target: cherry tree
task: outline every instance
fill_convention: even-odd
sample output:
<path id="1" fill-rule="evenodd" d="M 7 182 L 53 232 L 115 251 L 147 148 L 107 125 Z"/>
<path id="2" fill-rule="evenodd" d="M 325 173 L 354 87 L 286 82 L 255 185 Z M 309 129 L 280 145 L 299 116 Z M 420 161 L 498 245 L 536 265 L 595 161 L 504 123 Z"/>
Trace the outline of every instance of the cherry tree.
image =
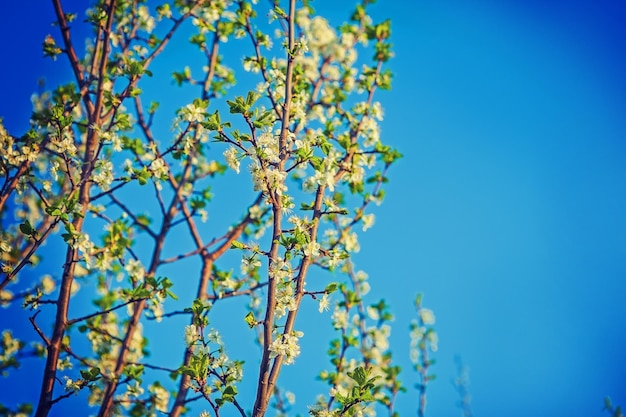
<path id="1" fill-rule="evenodd" d="M 160 3 L 137 0 L 98 0 L 85 10 L 67 10 L 59 0 L 52 0 L 57 31 L 43 39 L 43 52 L 48 57 L 69 62 L 74 80 L 36 95 L 28 132 L 8 132 L 0 122 L 1 230 L 0 315 L 16 307 L 30 312 L 27 324 L 5 316 L 0 348 L 0 370 L 6 379 L 16 376 L 23 361 L 39 361 L 41 373 L 33 377 L 32 404 L 2 404 L 0 410 L 6 415 L 48 416 L 59 402 L 84 401 L 97 416 L 128 415 L 267 415 L 286 415 L 296 408 L 292 392 L 279 383 L 282 368 L 297 365 L 303 329 L 298 320 L 306 303 L 313 303 L 336 333 L 330 342 L 328 367 L 317 375 L 328 387 L 313 404 L 299 405 L 313 416 L 367 415 L 378 411 L 395 416 L 394 398 L 404 389 L 388 343 L 392 314 L 383 300 L 368 300 L 370 282 L 366 273 L 357 269 L 350 256 L 359 251 L 359 236 L 374 224 L 375 207 L 383 201 L 389 168 L 402 156 L 379 137 L 383 109 L 375 94 L 391 88 L 391 23 L 368 14 L 369 0 L 357 4 L 336 29 L 306 1 L 176 0 Z M 426 382 L 430 381 L 428 352 L 436 349 L 433 312 L 422 307 L 418 296 L 417 319 L 411 328 L 413 360 L 420 379 L 417 407 L 424 415 Z M 162 347 L 144 334 L 149 326 L 185 341 L 174 366 L 152 362 L 148 354 Z M 228 315 L 229 327 L 257 346 L 244 358 L 231 358 L 221 330 L 211 323 L 219 316 Z M 182 100 L 161 93 L 157 83 L 176 85 L 185 92 Z M 186 42 L 184 60 L 165 58 L 167 50 Z M 227 300 L 242 300 L 243 313 L 231 315 Z M 15 337 L 15 329 L 28 325 L 33 330 L 31 339 Z M 212 193 L 220 183 L 229 184 L 231 195 Z M 51 248 L 64 253 L 62 258 L 46 259 Z M 213 221 L 215 209 L 223 221 Z"/>

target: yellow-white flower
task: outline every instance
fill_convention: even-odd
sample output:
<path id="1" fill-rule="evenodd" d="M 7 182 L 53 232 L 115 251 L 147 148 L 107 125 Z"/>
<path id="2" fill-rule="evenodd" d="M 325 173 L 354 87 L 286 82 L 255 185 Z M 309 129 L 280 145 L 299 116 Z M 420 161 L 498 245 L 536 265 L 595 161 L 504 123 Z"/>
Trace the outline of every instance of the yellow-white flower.
<path id="1" fill-rule="evenodd" d="M 319 301 L 319 307 L 318 309 L 321 314 L 324 311 L 328 311 L 330 306 L 330 302 L 329 297 L 327 293 L 324 293 L 324 294 L 320 300 Z"/>
<path id="2" fill-rule="evenodd" d="M 278 356 L 285 356 L 284 362 L 286 366 L 295 362 L 295 358 L 300 354 L 299 338 L 303 336 L 303 332 L 299 331 L 292 331 L 290 334 L 280 335 L 274 340 L 270 346 L 270 358 L 274 358 Z"/>
<path id="3" fill-rule="evenodd" d="M 435 323 L 435 316 L 432 310 L 425 308 L 420 308 L 419 313 L 420 317 L 424 325 L 431 325 Z"/>

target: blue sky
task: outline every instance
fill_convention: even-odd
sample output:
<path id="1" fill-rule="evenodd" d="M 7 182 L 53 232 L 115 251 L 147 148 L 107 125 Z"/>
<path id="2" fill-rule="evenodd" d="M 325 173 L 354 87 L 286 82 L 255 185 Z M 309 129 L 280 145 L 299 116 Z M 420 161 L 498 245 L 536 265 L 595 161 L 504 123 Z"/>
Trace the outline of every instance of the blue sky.
<path id="1" fill-rule="evenodd" d="M 408 368 L 408 325 L 414 314 L 412 302 L 416 293 L 423 292 L 425 305 L 435 311 L 440 342 L 434 369 L 439 378 L 431 385 L 427 415 L 459 416 L 451 380 L 455 375 L 454 356 L 460 355 L 469 367 L 473 414 L 482 417 L 515 416 L 600 416 L 603 397 L 609 394 L 617 403 L 626 404 L 626 362 L 623 352 L 626 345 L 626 195 L 624 188 L 626 177 L 626 4 L 615 1 L 439 1 L 379 1 L 372 13 L 381 19 L 391 18 L 396 56 L 390 66 L 395 74 L 393 91 L 378 95 L 385 108 L 382 139 L 400 149 L 405 156 L 392 171 L 385 203 L 376 210 L 376 226 L 363 236 L 356 264 L 372 277 L 372 301 L 385 297 L 396 315 L 392 337 L 396 357 L 404 364 L 407 386 L 417 381 Z M 10 4 L 16 13 L 4 12 L 0 28 L 0 45 L 7 60 L 0 70 L 0 113 L 7 127 L 21 133 L 30 112 L 30 95 L 37 87 L 37 79 L 44 75 L 50 85 L 66 78 L 67 64 L 41 60 L 39 47 L 44 36 L 55 29 L 49 27 L 51 7 L 47 4 L 37 12 L 27 11 L 28 5 Z M 287 369 L 285 381 L 300 380 L 327 363 L 321 355 L 327 344 L 305 334 L 301 368 Z M 337 2 L 315 0 L 316 8 L 336 23 L 350 12 L 336 7 Z M 417 405 L 416 396 L 404 395 L 397 405 L 402 415 L 414 415 Z M 301 401 L 312 402 L 313 394 L 306 383 L 297 392 Z M 329 332 L 320 327 L 320 338 Z"/>
<path id="2" fill-rule="evenodd" d="M 624 141 L 626 131 L 625 56 L 624 4 L 604 2 L 415 2 L 411 12 L 399 14 L 394 21 L 397 59 L 394 63 L 396 90 L 388 104 L 384 134 L 404 150 L 406 158 L 396 171 L 375 233 L 392 233 L 402 244 L 380 257 L 397 266 L 397 276 L 427 294 L 425 299 L 437 312 L 440 336 L 439 380 L 429 404 L 434 415 L 449 415 L 452 395 L 448 382 L 454 354 L 460 354 L 469 366 L 475 415 L 599 415 L 598 397 L 624 398 L 624 318 L 625 200 L 621 190 L 625 178 Z M 408 296 L 396 295 L 393 304 L 405 306 Z"/>

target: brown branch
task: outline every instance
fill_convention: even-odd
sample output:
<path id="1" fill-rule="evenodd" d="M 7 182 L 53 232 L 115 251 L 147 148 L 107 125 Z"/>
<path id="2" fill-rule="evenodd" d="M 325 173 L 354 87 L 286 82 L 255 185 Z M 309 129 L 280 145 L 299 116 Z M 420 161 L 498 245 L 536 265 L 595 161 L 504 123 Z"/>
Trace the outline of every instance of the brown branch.
<path id="1" fill-rule="evenodd" d="M 263 352 L 259 370 L 259 375 L 257 387 L 257 393 L 252 413 L 252 417 L 263 417 L 267 410 L 268 404 L 272 394 L 277 375 L 270 375 L 270 346 L 272 342 L 272 334 L 274 327 L 274 316 L 276 304 L 275 292 L 277 283 L 274 277 L 269 273 L 269 284 L 265 317 L 262 322 L 263 330 Z M 295 33 L 295 18 L 296 0 L 289 0 L 289 7 L 287 64 L 285 82 L 285 102 L 283 108 L 281 129 L 279 139 L 279 155 L 280 161 L 277 167 L 279 171 L 283 171 L 288 157 L 288 151 L 286 146 L 290 117 L 293 83 Z M 268 273 L 274 261 L 278 259 L 279 239 L 282 232 L 282 204 L 280 195 L 277 196 L 275 191 L 270 189 L 269 193 L 273 201 L 273 229 L 268 268 Z M 273 361 L 279 365 L 272 369 L 272 374 L 280 369 L 281 355 Z"/>
<path id="2" fill-rule="evenodd" d="M 245 228 L 252 220 L 249 209 L 247 215 L 243 220 L 224 237 L 225 242 L 213 252 L 201 251 L 202 261 L 202 269 L 196 297 L 201 300 L 212 299 L 207 292 L 208 286 L 212 273 L 212 269 L 214 262 L 228 250 L 233 242 L 242 234 Z M 189 389 L 190 377 L 187 375 L 182 375 L 179 384 L 179 389 L 174 404 L 170 413 L 170 417 L 178 417 L 182 412 L 186 403 L 186 397 Z M 183 365 L 187 366 L 191 359 L 193 352 L 188 346 L 184 354 Z M 189 227 L 192 233 L 197 232 L 192 218 L 188 217 L 188 221 Z M 261 202 L 264 194 L 260 193 L 250 207 L 257 205 Z M 199 250 L 202 242 L 199 238 L 196 242 Z M 186 209 L 186 205 L 183 205 L 183 209 Z M 261 287 L 257 286 L 255 289 Z"/>
<path id="3" fill-rule="evenodd" d="M 33 238 L 33 243 L 29 245 L 24 249 L 26 253 L 22 256 L 22 260 L 15 266 L 11 272 L 7 273 L 5 278 L 0 284 L 0 290 L 4 289 L 8 285 L 11 280 L 13 280 L 23 267 L 29 263 L 32 256 L 36 251 L 42 244 L 46 239 L 51 232 L 55 228 L 59 221 L 59 218 L 56 218 L 50 225 L 44 224 L 49 222 L 49 218 L 45 218 L 43 227 L 47 229 L 41 234 L 41 237 L 37 238 Z"/>
<path id="4" fill-rule="evenodd" d="M 246 16 L 246 24 L 245 28 L 254 46 L 256 58 L 259 65 L 262 76 L 265 82 L 268 83 L 268 89 L 267 96 L 271 103 L 273 109 L 277 116 L 280 116 L 280 106 L 273 97 L 270 82 L 269 76 L 265 67 L 261 65 L 263 57 L 261 53 L 259 44 L 253 32 L 253 31 L 249 16 Z"/>
<path id="5" fill-rule="evenodd" d="M 302 259 L 296 279 L 296 289 L 294 295 L 296 307 L 288 313 L 286 322 L 283 331 L 283 335 L 289 335 L 293 330 L 295 322 L 302 298 L 305 293 L 304 286 L 308 270 L 313 260 L 311 257 L 305 255 Z M 320 219 L 322 214 L 321 210 L 325 192 L 325 186 L 319 186 L 316 195 L 313 211 L 314 212 L 310 232 L 310 237 L 312 242 L 317 241 L 317 233 L 319 229 Z M 278 356 L 273 363 L 269 379 L 269 387 L 275 387 L 282 365 L 283 356 Z"/>
<path id="6" fill-rule="evenodd" d="M 124 307 L 128 305 L 140 301 L 148 299 L 144 297 L 145 298 L 132 299 L 124 303 L 108 309 L 89 314 L 78 318 L 72 319 L 67 321 L 67 326 L 72 325 L 78 322 L 86 320 L 97 316 L 104 315 Z"/>
<path id="7" fill-rule="evenodd" d="M 214 301 L 219 299 L 223 299 L 235 297 L 243 295 L 247 295 L 251 294 L 257 290 L 264 287 L 268 285 L 268 281 L 263 283 L 259 283 L 256 285 L 243 290 L 237 290 L 223 293 L 219 296 L 212 295 L 207 295 L 206 299 Z"/>
<path id="8" fill-rule="evenodd" d="M 36 319 L 37 315 L 42 311 L 38 310 L 33 316 L 29 317 L 29 320 L 37 333 L 47 346 L 49 346 L 50 342 L 38 325 L 36 323 Z"/>
<path id="9" fill-rule="evenodd" d="M 147 320 L 155 320 L 164 318 L 171 317 L 178 315 L 186 315 L 193 314 L 189 311 L 183 311 L 185 310 L 181 311 L 174 311 L 169 313 L 165 313 L 158 316 L 146 317 Z"/>
<path id="10" fill-rule="evenodd" d="M 68 398 L 76 394 L 72 391 L 65 394 L 63 394 L 56 398 L 51 401 L 51 405 L 53 405 L 58 402 L 66 398 Z"/>
<path id="11" fill-rule="evenodd" d="M 149 228 L 148 226 L 143 224 L 134 213 L 132 210 L 131 210 L 124 204 L 112 194 L 109 195 L 110 199 L 122 209 L 133 221 L 137 225 L 149 234 L 152 238 L 156 239 L 157 237 L 156 233 Z"/>
<path id="12" fill-rule="evenodd" d="M 215 70 L 217 63 L 219 47 L 219 35 L 217 31 L 214 34 L 211 52 L 206 51 L 209 55 L 209 68 L 203 85 L 202 94 L 202 100 L 208 100 L 208 91 L 210 90 L 210 86 L 215 74 Z"/>
<path id="13" fill-rule="evenodd" d="M 114 403 L 114 394 L 119 384 L 118 376 L 122 373 L 134 334 L 138 327 L 143 311 L 145 308 L 146 300 L 141 300 L 135 304 L 132 316 L 128 323 L 125 334 L 116 363 L 112 379 L 106 386 L 103 394 L 103 398 L 98 417 L 109 417 Z M 191 171 L 192 166 L 190 161 L 188 161 L 181 176 L 181 179 L 175 188 L 175 191 L 163 220 L 160 231 L 157 237 L 151 258 L 150 266 L 146 274 L 148 276 L 154 276 L 160 264 L 160 258 L 168 231 L 170 231 L 172 222 L 178 212 L 178 205 L 182 198 L 181 194 L 183 190 L 183 186 L 188 179 Z M 162 194 L 157 192 L 157 198 Z"/>
<path id="14" fill-rule="evenodd" d="M 68 57 L 75 77 L 80 86 L 82 86 L 84 82 L 84 77 L 82 71 L 82 65 L 81 65 L 72 42 L 70 32 L 70 28 L 67 21 L 64 10 L 61 4 L 61 0 L 53 0 L 53 3 L 58 22 L 65 47 L 65 52 Z"/>
<path id="15" fill-rule="evenodd" d="M 165 371 L 171 373 L 175 372 L 178 370 L 176 369 L 166 368 L 164 367 L 153 365 L 146 363 L 132 362 L 128 362 L 128 365 L 139 366 L 143 366 L 143 367 L 155 370 Z"/>
<path id="16" fill-rule="evenodd" d="M 24 174 L 28 169 L 31 163 L 28 159 L 23 162 L 17 172 L 7 184 L 3 188 L 2 193 L 0 193 L 0 213 L 2 212 L 4 207 L 10 196 L 17 186 L 19 180 Z M 7 174 L 8 176 L 8 169 L 6 169 Z"/>
<path id="17" fill-rule="evenodd" d="M 64 10 L 60 0 L 52 0 L 65 47 L 64 50 L 70 62 L 74 76 L 80 89 L 79 93 L 84 104 L 89 113 L 93 112 L 93 104 L 88 94 L 90 81 L 94 74 L 90 75 L 89 79 L 85 79 L 83 72 L 84 70 L 82 65 L 79 60 L 71 38 L 69 23 L 66 18 Z M 95 63 L 98 50 L 99 43 L 97 43 L 94 52 L 93 59 Z M 100 26 L 98 32 L 97 39 L 100 35 Z"/>
<path id="18" fill-rule="evenodd" d="M 77 250 L 69 245 L 66 252 L 66 256 L 60 288 L 53 333 L 48 346 L 48 351 L 40 395 L 35 417 L 47 417 L 52 405 L 52 399 L 59 355 L 62 348 L 62 342 L 67 326 L 67 317 L 76 264 Z M 88 208 L 91 183 L 89 179 L 93 170 L 98 148 L 99 137 L 96 129 L 90 128 L 88 131 L 81 175 L 81 182 L 79 196 L 79 202 L 82 206 L 81 216 L 76 216 L 72 222 L 75 230 L 81 232 L 84 220 L 84 216 Z M 100 113 L 103 101 L 104 81 L 104 75 L 108 58 L 110 29 L 112 25 L 116 0 L 111 0 L 109 4 L 109 11 L 107 19 L 107 28 L 104 34 L 104 52 L 100 64 L 96 104 L 89 116 L 90 125 L 100 125 Z M 68 50 L 68 56 L 78 83 L 82 84 L 84 80 L 78 60 Z M 66 19 L 59 0 L 53 0 L 60 25 Z M 90 110 L 89 101 L 85 98 L 88 110 Z M 69 33 L 66 29 L 65 35 L 69 41 Z"/>

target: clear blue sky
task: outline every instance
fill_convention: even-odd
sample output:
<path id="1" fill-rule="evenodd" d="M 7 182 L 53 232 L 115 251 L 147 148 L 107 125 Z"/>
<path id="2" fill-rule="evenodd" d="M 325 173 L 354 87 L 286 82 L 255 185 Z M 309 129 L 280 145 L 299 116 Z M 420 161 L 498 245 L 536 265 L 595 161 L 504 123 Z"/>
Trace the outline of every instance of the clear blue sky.
<path id="1" fill-rule="evenodd" d="M 459 354 L 470 368 L 470 388 L 475 417 L 600 416 L 604 395 L 626 405 L 626 137 L 626 4 L 619 0 L 544 1 L 381 1 L 373 8 L 375 17 L 391 18 L 396 55 L 391 67 L 395 74 L 393 91 L 378 95 L 386 110 L 382 139 L 400 149 L 406 157 L 392 170 L 385 204 L 378 208 L 376 226 L 363 236 L 356 266 L 367 271 L 372 279 L 373 297 L 387 299 L 396 315 L 392 339 L 396 358 L 408 366 L 408 326 L 413 314 L 412 302 L 417 291 L 425 293 L 424 304 L 435 311 L 440 340 L 435 371 L 439 377 L 431 386 L 427 414 L 434 416 L 460 415 L 450 380 L 455 376 L 454 356 Z M 50 29 L 51 5 L 9 2 L 0 18 L 0 44 L 5 61 L 0 67 L 0 113 L 9 129 L 23 129 L 30 113 L 30 95 L 42 75 L 52 84 L 66 78 L 67 65 L 40 60 L 40 43 Z M 301 360 L 305 368 L 287 369 L 285 383 L 298 380 L 299 401 L 312 403 L 312 393 L 303 379 L 327 362 L 318 354 L 328 347 L 306 333 Z M 315 0 L 316 8 L 337 22 L 348 14 L 335 6 L 352 2 Z M 402 396 L 398 409 L 404 416 L 416 413 L 416 396 Z M 405 365 L 407 386 L 417 381 Z"/>

